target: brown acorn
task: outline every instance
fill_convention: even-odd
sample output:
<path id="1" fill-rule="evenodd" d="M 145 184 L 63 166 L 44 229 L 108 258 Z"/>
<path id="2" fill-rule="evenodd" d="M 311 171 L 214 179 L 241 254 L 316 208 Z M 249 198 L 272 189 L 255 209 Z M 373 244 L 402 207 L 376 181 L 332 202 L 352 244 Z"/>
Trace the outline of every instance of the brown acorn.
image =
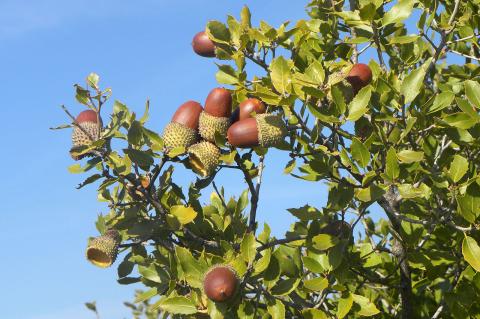
<path id="1" fill-rule="evenodd" d="M 346 79 L 352 86 L 355 92 L 356 93 L 362 88 L 366 86 L 371 83 L 372 79 L 372 72 L 369 66 L 365 64 L 359 63 L 354 65 L 353 66 L 350 70 L 346 78 Z"/>
<path id="2" fill-rule="evenodd" d="M 252 118 L 248 118 L 237 122 L 230 126 L 227 133 L 229 143 L 233 146 L 245 148 L 257 146 L 267 147 L 276 146 L 283 140 L 287 133 L 287 130 L 285 124 L 280 116 L 269 114 L 259 114 Z"/>
<path id="3" fill-rule="evenodd" d="M 250 98 L 240 103 L 239 107 L 235 109 L 230 118 L 232 123 L 252 117 L 252 113 L 254 112 L 257 114 L 261 114 L 265 113 L 266 109 L 265 104 L 259 100 L 255 98 Z"/>
<path id="4" fill-rule="evenodd" d="M 206 57 L 215 57 L 215 46 L 214 42 L 210 39 L 205 31 L 204 31 L 197 33 L 194 37 L 192 41 L 192 45 L 194 52 L 201 56 Z"/>
<path id="5" fill-rule="evenodd" d="M 202 138 L 213 143 L 215 142 L 215 133 L 225 136 L 229 127 L 232 103 L 232 97 L 230 92 L 223 88 L 214 88 L 209 94 L 205 103 L 205 110 L 201 113 L 199 121 L 199 132 Z"/>
<path id="6" fill-rule="evenodd" d="M 89 145 L 97 140 L 101 132 L 99 132 L 99 126 L 97 120 L 100 120 L 100 128 L 102 125 L 102 121 L 101 117 L 97 117 L 97 113 L 92 110 L 85 110 L 80 113 L 75 120 L 75 122 L 71 138 L 72 140 L 72 147 L 70 150 L 71 157 L 75 160 L 79 160 L 87 156 L 92 155 L 89 153 L 78 155 L 74 153 L 83 146 Z"/>
<path id="7" fill-rule="evenodd" d="M 203 109 L 199 103 L 195 101 L 187 101 L 178 108 L 174 114 L 170 123 L 165 127 L 163 136 L 164 140 L 164 145 L 168 148 L 183 147 L 187 148 L 198 141 L 198 130 L 200 114 L 202 113 Z"/>
<path id="8" fill-rule="evenodd" d="M 235 295 L 237 291 L 239 281 L 236 272 L 229 266 L 220 265 L 212 268 L 205 274 L 203 281 L 203 288 L 205 293 L 209 299 L 215 302 L 225 302 L 231 300 Z"/>

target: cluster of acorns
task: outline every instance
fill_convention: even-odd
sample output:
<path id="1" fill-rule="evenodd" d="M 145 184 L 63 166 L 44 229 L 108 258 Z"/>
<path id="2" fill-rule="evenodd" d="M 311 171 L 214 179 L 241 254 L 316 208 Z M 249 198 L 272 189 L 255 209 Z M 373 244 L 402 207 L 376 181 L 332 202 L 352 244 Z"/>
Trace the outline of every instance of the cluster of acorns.
<path id="1" fill-rule="evenodd" d="M 232 147 L 249 148 L 257 146 L 268 147 L 276 146 L 285 138 L 287 131 L 285 124 L 280 116 L 268 113 L 264 103 L 254 97 L 242 101 L 232 114 L 232 97 L 230 92 L 223 88 L 215 88 L 209 94 L 205 102 L 205 109 L 196 101 L 189 101 L 181 105 L 174 114 L 170 123 L 165 127 L 163 136 L 165 146 L 168 151 L 175 148 L 184 148 L 188 154 L 192 169 L 201 176 L 206 177 L 214 172 L 220 161 L 221 152 L 216 143 L 216 137 L 226 137 Z M 231 301 L 235 296 L 239 287 L 239 279 L 234 269 L 227 265 L 216 265 L 205 273 L 203 281 L 203 289 L 208 298 L 215 302 L 224 302 Z M 101 133 L 102 125 L 102 118 L 94 110 L 85 110 L 79 114 L 75 120 L 72 136 L 72 146 L 70 153 L 73 159 L 78 160 L 90 154 L 76 155 L 79 149 L 97 140 Z M 107 231 L 102 235 L 89 240 L 86 255 L 87 259 L 95 265 L 104 268 L 111 266 L 117 258 L 121 237 L 118 231 L 112 229 Z M 344 79 L 352 89 L 353 96 L 362 88 L 370 83 L 372 79 L 372 71 L 366 64 L 355 64 Z M 215 57 L 215 44 L 205 32 L 199 32 L 194 38 L 192 43 L 193 49 L 196 53 L 204 57 Z M 335 221 L 323 229 L 324 233 L 347 238 L 351 231 L 350 225 L 342 221 Z"/>
<path id="2" fill-rule="evenodd" d="M 196 101 L 189 101 L 181 105 L 174 114 L 170 122 L 165 128 L 163 136 L 164 144 L 167 150 L 182 147 L 186 149 L 192 169 L 198 174 L 205 178 L 214 172 L 219 163 L 221 154 L 220 150 L 216 144 L 216 136 L 226 137 L 230 145 L 235 147 L 248 148 L 257 146 L 270 147 L 278 145 L 284 138 L 287 133 L 285 124 L 280 116 L 266 112 L 266 106 L 256 98 L 249 98 L 242 102 L 232 114 L 232 97 L 230 92 L 223 88 L 215 88 L 209 94 L 205 102 L 205 109 Z"/>

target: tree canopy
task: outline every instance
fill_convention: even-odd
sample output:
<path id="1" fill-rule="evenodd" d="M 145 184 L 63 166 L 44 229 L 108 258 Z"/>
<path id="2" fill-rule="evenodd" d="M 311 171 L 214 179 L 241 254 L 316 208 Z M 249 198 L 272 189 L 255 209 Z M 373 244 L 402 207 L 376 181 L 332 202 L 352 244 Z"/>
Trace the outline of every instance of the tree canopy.
<path id="1" fill-rule="evenodd" d="M 480 236 L 478 219 L 480 212 L 479 142 L 480 124 L 479 44 L 480 0 L 402 0 L 396 1 L 368 0 L 315 0 L 306 4 L 309 19 L 286 22 L 275 28 L 264 21 L 253 27 L 247 6 L 236 17 L 228 15 L 225 21 L 208 21 L 204 32 L 214 44 L 217 66 L 216 80 L 230 92 L 234 109 L 251 97 L 265 104 L 266 120 L 255 112 L 249 115 L 257 126 L 257 146 L 235 147 L 230 136 L 220 133 L 220 123 L 210 143 L 221 157 L 203 172 L 197 166 L 213 152 L 196 153 L 183 146 L 167 147 L 164 135 L 147 127 L 150 109 L 149 102 L 140 118 L 118 99 L 111 103 L 111 89 L 101 89 L 98 74 L 89 74 L 86 85 L 76 85 L 76 100 L 97 114 L 88 130 L 65 108 L 77 133 L 72 156 L 85 162 L 70 166 L 70 172 L 89 174 L 79 188 L 95 182 L 98 186 L 98 199 L 107 203 L 110 209 L 95 222 L 100 236 L 90 240 L 87 257 L 101 266 L 110 266 L 118 256 L 119 284 L 143 283 L 145 288 L 130 305 L 138 315 L 145 309 L 147 318 L 346 318 L 370 316 L 377 318 L 480 318 Z M 328 202 L 323 208 L 298 203 L 289 211 L 296 219 L 283 238 L 274 238 L 268 224 L 258 225 L 256 218 L 263 171 L 272 146 L 285 153 L 285 173 L 313 184 L 328 183 Z M 231 270 L 238 279 L 233 295 L 220 302 L 208 294 L 204 277 L 219 266 Z M 216 174 L 229 174 L 230 170 L 241 170 L 248 189 L 237 196 L 225 199 L 223 188 L 215 185 Z M 176 169 L 192 169 L 201 175 L 185 190 L 171 181 Z M 269 145 L 266 126 L 280 128 L 282 140 Z M 360 61 L 367 64 L 372 77 L 359 84 L 365 73 L 351 74 Z M 370 207 L 377 203 L 383 210 L 381 218 L 372 218 Z M 199 199 L 205 191 L 211 191 L 210 202 L 203 205 Z M 254 64 L 258 72 L 247 74 L 246 64 Z M 102 113 L 112 104 L 110 118 Z"/>

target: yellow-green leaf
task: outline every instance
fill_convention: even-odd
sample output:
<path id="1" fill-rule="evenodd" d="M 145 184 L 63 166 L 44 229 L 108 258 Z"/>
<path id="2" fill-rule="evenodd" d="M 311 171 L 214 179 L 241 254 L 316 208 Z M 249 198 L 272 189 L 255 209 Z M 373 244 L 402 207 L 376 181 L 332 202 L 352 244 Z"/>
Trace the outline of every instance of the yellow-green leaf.
<path id="1" fill-rule="evenodd" d="M 462 253 L 466 261 L 478 272 L 480 272 L 480 248 L 474 238 L 465 235 L 465 237 L 462 244 Z"/>
<path id="2" fill-rule="evenodd" d="M 176 217 L 181 224 L 187 224 L 193 221 L 197 215 L 197 212 L 191 207 L 186 207 L 182 205 L 176 205 L 171 207 L 170 212 L 170 213 Z"/>

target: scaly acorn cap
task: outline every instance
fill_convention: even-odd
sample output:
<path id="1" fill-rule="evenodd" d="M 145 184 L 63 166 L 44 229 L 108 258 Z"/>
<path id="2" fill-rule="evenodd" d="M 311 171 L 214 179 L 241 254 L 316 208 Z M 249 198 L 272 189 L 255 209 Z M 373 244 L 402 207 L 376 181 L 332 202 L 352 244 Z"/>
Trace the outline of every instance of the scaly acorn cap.
<path id="1" fill-rule="evenodd" d="M 118 248 L 121 241 L 121 237 L 117 230 L 108 230 L 105 234 L 98 237 L 92 239 L 89 243 L 86 252 L 86 256 L 89 261 L 93 264 L 97 266 L 102 268 L 106 268 L 112 265 L 116 259 L 118 254 Z"/>
<path id="2" fill-rule="evenodd" d="M 284 139 L 288 132 L 284 122 L 280 116 L 272 114 L 257 114 L 255 117 L 257 125 L 258 133 L 258 137 L 259 145 L 267 148 L 273 146 L 277 146 Z"/>
<path id="3" fill-rule="evenodd" d="M 183 147 L 187 148 L 193 144 L 198 141 L 198 136 L 197 131 L 193 129 L 178 123 L 171 122 L 165 127 L 163 135 L 164 146 L 168 148 Z"/>
<path id="4" fill-rule="evenodd" d="M 209 269 L 205 274 L 203 281 L 203 290 L 209 299 L 215 302 L 225 302 L 231 300 L 236 294 L 238 290 L 239 286 L 239 280 L 237 274 L 233 268 L 227 265 L 216 265 Z"/>
<path id="5" fill-rule="evenodd" d="M 199 125 L 199 132 L 201 137 L 206 140 L 210 142 L 215 143 L 215 134 L 217 133 L 222 136 L 226 136 L 227 131 L 230 124 L 230 119 L 227 117 L 216 117 L 211 115 L 204 111 L 200 114 Z"/>
<path id="6" fill-rule="evenodd" d="M 198 143 L 193 145 L 188 148 L 189 160 L 193 170 L 195 172 L 203 177 L 206 177 L 212 174 L 217 166 L 219 165 L 220 159 L 221 154 L 219 148 L 213 144 L 207 141 L 202 141 Z"/>

